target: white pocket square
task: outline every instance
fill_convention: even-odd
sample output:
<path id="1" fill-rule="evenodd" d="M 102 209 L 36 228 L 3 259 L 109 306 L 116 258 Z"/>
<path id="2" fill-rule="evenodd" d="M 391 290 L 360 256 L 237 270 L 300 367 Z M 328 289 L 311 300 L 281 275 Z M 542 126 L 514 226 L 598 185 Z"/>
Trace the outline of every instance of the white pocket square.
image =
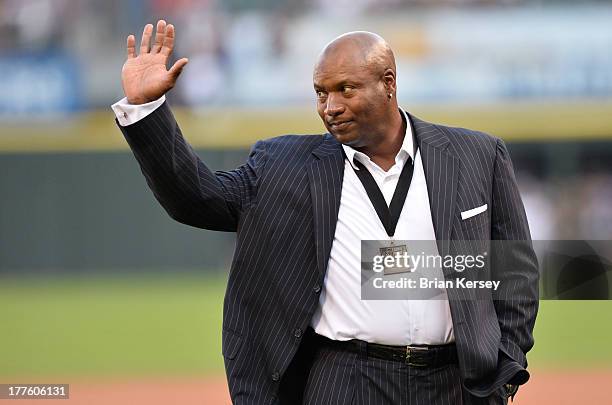
<path id="1" fill-rule="evenodd" d="M 462 212 L 461 211 L 461 216 L 462 220 L 465 220 L 481 213 L 486 211 L 489 205 L 485 204 L 484 205 Z"/>

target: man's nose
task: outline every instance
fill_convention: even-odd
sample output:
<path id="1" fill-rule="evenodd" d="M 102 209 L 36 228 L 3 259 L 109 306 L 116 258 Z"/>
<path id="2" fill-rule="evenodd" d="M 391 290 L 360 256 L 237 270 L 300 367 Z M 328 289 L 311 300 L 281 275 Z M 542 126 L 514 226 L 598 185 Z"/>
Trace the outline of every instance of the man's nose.
<path id="1" fill-rule="evenodd" d="M 345 108 L 343 104 L 339 102 L 338 97 L 331 94 L 329 94 L 327 100 L 325 108 L 325 114 L 332 117 L 338 116 L 344 112 Z"/>

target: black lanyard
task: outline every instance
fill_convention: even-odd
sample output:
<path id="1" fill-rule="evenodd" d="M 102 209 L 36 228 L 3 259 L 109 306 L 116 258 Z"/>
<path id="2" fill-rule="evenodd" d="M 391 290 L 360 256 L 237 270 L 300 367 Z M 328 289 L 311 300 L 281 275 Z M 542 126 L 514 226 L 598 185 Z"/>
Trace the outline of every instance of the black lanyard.
<path id="1" fill-rule="evenodd" d="M 356 159 L 353 160 L 359 170 L 353 168 L 357 176 L 363 185 L 377 213 L 379 218 L 385 229 L 389 237 L 393 237 L 397 226 L 402 209 L 406 199 L 413 175 L 414 168 L 412 158 L 409 156 L 403 168 L 391 201 L 390 205 L 388 206 L 381 191 L 372 175 L 361 162 Z"/>

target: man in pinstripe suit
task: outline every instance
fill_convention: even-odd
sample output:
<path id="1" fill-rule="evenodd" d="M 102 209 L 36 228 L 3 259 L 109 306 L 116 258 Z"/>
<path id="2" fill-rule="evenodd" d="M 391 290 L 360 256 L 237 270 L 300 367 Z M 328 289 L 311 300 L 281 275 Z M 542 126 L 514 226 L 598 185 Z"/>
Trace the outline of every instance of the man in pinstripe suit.
<path id="1" fill-rule="evenodd" d="M 502 140 L 478 132 L 427 123 L 399 109 L 396 99 L 396 69 L 392 51 L 381 37 L 367 32 L 347 33 L 325 46 L 313 74 L 318 112 L 329 132 L 323 135 L 283 136 L 256 143 L 245 164 L 234 170 L 212 172 L 197 156 L 183 137 L 163 96 L 173 85 L 188 60 L 180 59 L 167 71 L 166 64 L 174 44 L 174 27 L 159 20 L 152 47 L 153 25 L 146 25 L 137 56 L 134 36 L 128 36 L 128 58 L 121 73 L 126 98 L 112 106 L 119 124 L 156 198 L 176 221 L 201 228 L 237 232 L 237 243 L 225 297 L 222 348 L 232 400 L 237 404 L 505 404 L 508 390 L 528 380 L 525 354 L 533 345 L 532 333 L 537 309 L 537 264 L 508 152 Z M 499 289 L 475 300 L 469 291 L 456 289 L 441 290 L 445 300 L 362 300 L 360 294 L 360 242 L 367 239 L 435 240 L 439 255 L 462 254 L 465 240 L 511 240 L 515 242 L 490 261 L 490 277 L 501 282 Z M 445 267 L 444 277 L 452 277 Z"/>

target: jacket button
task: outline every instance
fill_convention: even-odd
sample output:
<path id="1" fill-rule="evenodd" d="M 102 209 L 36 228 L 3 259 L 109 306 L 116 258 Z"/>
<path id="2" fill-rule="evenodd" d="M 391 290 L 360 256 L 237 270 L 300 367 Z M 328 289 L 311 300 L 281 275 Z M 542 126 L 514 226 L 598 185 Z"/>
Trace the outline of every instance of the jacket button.
<path id="1" fill-rule="evenodd" d="M 300 328 L 296 328 L 294 331 L 294 335 L 296 338 L 300 338 L 302 335 L 302 330 Z"/>
<path id="2" fill-rule="evenodd" d="M 317 284 L 317 286 L 316 284 L 313 288 L 313 291 L 318 294 L 321 290 L 321 286 Z"/>
<path id="3" fill-rule="evenodd" d="M 273 382 L 274 381 L 278 381 L 280 378 L 280 373 L 276 372 L 274 372 L 271 377 L 272 377 Z"/>

